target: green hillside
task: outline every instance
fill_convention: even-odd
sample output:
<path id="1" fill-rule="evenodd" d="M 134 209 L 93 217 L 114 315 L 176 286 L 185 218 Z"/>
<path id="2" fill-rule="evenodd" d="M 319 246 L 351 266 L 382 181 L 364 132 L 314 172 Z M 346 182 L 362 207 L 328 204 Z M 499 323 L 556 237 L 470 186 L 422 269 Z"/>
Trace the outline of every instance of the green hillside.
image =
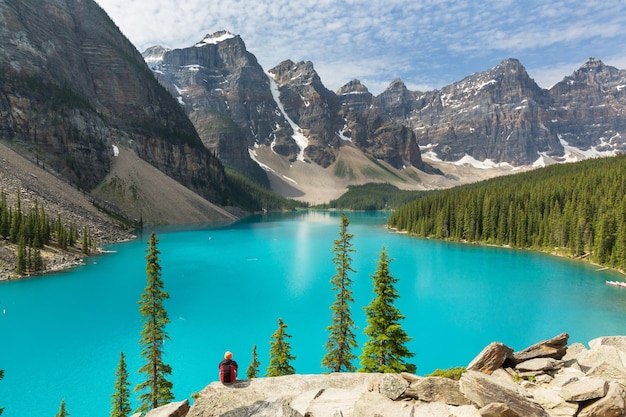
<path id="1" fill-rule="evenodd" d="M 626 269 L 626 155 L 542 168 L 526 173 L 497 178 L 434 193 L 406 205 L 394 212 L 389 219 L 390 226 L 419 236 L 499 245 L 553 252 L 567 253 L 574 257 L 588 257 L 594 262 L 619 269 Z"/>

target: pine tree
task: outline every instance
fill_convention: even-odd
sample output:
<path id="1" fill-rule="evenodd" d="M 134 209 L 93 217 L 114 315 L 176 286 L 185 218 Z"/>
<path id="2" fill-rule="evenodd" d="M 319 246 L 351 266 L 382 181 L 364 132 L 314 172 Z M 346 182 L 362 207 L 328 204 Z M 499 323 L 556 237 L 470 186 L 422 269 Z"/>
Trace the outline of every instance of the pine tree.
<path id="1" fill-rule="evenodd" d="M 4 376 L 4 370 L 0 370 L 0 380 L 2 380 Z M 4 408 L 0 408 L 0 414 L 1 416 L 4 410 Z"/>
<path id="2" fill-rule="evenodd" d="M 253 347 L 252 352 L 252 360 L 248 368 L 247 369 L 246 374 L 248 379 L 256 378 L 258 374 L 259 368 L 261 364 L 258 360 L 258 358 L 256 348 L 256 343 Z"/>
<path id="3" fill-rule="evenodd" d="M 68 411 L 67 411 L 65 407 L 65 402 L 63 398 L 61 401 L 59 410 L 55 417 L 67 417 L 70 415 Z"/>
<path id="4" fill-rule="evenodd" d="M 116 379 L 114 387 L 115 391 L 112 395 L 112 401 L 111 403 L 112 407 L 110 417 L 126 417 L 131 413 L 130 396 L 130 384 L 128 380 L 128 373 L 126 365 L 124 353 L 121 351 L 118 367 L 116 373 Z"/>
<path id="5" fill-rule="evenodd" d="M 290 361 L 297 359 L 290 354 L 291 347 L 287 339 L 292 337 L 286 333 L 287 324 L 286 326 L 280 317 L 278 320 L 278 328 L 275 333 L 270 337 L 274 340 L 270 344 L 270 362 L 266 372 L 266 376 L 270 377 L 294 374 L 296 370 L 290 365 Z"/>
<path id="6" fill-rule="evenodd" d="M 326 354 L 321 363 L 323 367 L 330 368 L 333 372 L 354 371 L 355 367 L 352 363 L 356 357 L 351 350 L 357 346 L 356 339 L 354 332 L 355 325 L 351 317 L 350 303 L 354 302 L 351 287 L 352 281 L 349 276 L 349 272 L 355 272 L 351 267 L 351 258 L 350 253 L 354 251 L 351 240 L 353 235 L 347 232 L 349 221 L 346 216 L 342 213 L 339 239 L 335 240 L 333 250 L 334 254 L 333 261 L 337 272 L 331 280 L 332 290 L 336 292 L 334 302 L 331 307 L 332 315 L 332 324 L 326 328 L 330 332 L 326 345 Z"/>
<path id="7" fill-rule="evenodd" d="M 135 392 L 146 391 L 139 395 L 139 406 L 138 411 L 146 412 L 167 403 L 174 399 L 172 391 L 173 384 L 165 378 L 172 372 L 170 366 L 162 361 L 164 341 L 170 339 L 164 328 L 170 321 L 163 304 L 164 300 L 169 298 L 169 293 L 164 291 L 164 285 L 161 279 L 161 267 L 159 263 L 156 234 L 152 232 L 149 242 L 146 270 L 147 276 L 147 284 L 139 302 L 139 310 L 142 316 L 143 326 L 140 339 L 141 355 L 146 362 L 138 371 L 146 375 L 146 380 L 135 387 Z"/>
<path id="8" fill-rule="evenodd" d="M 17 248 L 16 272 L 19 276 L 26 272 L 27 263 L 26 258 L 26 248 L 24 238 L 20 236 Z"/>
<path id="9" fill-rule="evenodd" d="M 399 297 L 394 285 L 398 280 L 392 276 L 389 270 L 389 263 L 393 260 L 388 257 L 387 249 L 383 246 L 378 263 L 376 273 L 372 275 L 375 297 L 369 305 L 365 308 L 368 324 L 364 331 L 368 339 L 365 344 L 360 360 L 363 372 L 372 372 L 395 373 L 406 372 L 415 373 L 416 365 L 405 363 L 404 358 L 409 358 L 414 356 L 405 345 L 411 339 L 401 327 L 399 323 L 404 317 L 394 305 L 394 301 Z"/>

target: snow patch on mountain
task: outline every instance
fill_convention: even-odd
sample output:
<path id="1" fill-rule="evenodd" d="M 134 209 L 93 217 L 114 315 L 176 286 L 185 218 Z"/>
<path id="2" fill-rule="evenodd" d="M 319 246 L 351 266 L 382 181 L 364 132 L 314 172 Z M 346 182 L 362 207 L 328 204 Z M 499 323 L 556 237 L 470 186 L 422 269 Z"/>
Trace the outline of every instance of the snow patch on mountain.
<path id="1" fill-rule="evenodd" d="M 235 35 L 229 32 L 223 31 L 222 31 L 207 35 L 203 40 L 199 42 L 194 45 L 196 47 L 201 47 L 212 44 L 215 45 L 226 40 L 230 39 L 235 38 Z"/>
<path id="2" fill-rule="evenodd" d="M 292 137 L 300 149 L 297 159 L 304 162 L 304 151 L 308 144 L 308 139 L 302 132 L 300 128 L 289 116 L 285 110 L 280 99 L 280 95 L 279 90 L 274 78 L 274 74 L 267 72 L 268 78 L 270 82 L 270 87 L 272 95 L 280 111 L 291 127 L 294 133 Z"/>
<path id="3" fill-rule="evenodd" d="M 489 159 L 485 159 L 484 161 L 480 161 L 467 154 L 457 161 L 451 163 L 458 166 L 463 166 L 468 165 L 480 169 L 489 169 L 505 167 L 513 168 L 512 164 L 506 163 L 496 163 Z"/>

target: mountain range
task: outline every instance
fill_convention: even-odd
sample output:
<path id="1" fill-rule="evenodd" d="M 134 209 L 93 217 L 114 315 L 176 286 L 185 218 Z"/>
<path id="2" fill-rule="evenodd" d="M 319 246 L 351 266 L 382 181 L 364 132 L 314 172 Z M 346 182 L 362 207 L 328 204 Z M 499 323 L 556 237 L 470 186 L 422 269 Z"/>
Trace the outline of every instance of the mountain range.
<path id="1" fill-rule="evenodd" d="M 351 183 L 387 181 L 406 189 L 450 186 L 505 172 L 623 152 L 626 148 L 626 71 L 608 66 L 592 57 L 579 69 L 548 90 L 540 88 L 517 59 L 505 59 L 494 68 L 471 75 L 442 89 L 424 92 L 410 91 L 400 79 L 393 80 L 385 91 L 375 96 L 356 78 L 332 93 L 324 86 L 312 63 L 286 60 L 265 72 L 239 36 L 223 31 L 207 36 L 191 47 L 170 50 L 162 46 L 149 47 L 142 55 L 161 83 L 173 94 L 189 116 L 205 145 L 226 164 L 244 171 L 264 184 L 265 176 L 259 176 L 258 166 L 264 167 L 275 190 L 298 189 L 306 194 L 311 171 L 305 164 L 316 165 L 317 188 L 322 177 L 336 188 Z M 475 170 L 459 174 L 450 165 L 482 168 L 482 174 Z"/>
<path id="2" fill-rule="evenodd" d="M 432 189 L 452 186 L 548 164 L 623 152 L 626 146 L 626 73 L 591 57 L 581 68 L 548 90 L 538 87 L 518 60 L 508 58 L 493 68 L 437 90 L 424 92 L 410 91 L 401 80 L 393 80 L 385 91 L 375 96 L 356 79 L 334 92 L 326 88 L 311 62 L 284 61 L 269 70 L 263 69 L 239 36 L 223 31 L 208 35 L 194 45 L 174 50 L 155 45 L 140 54 L 94 0 L 51 0 L 41 3 L 18 0 L 0 0 L 0 141 L 41 169 L 83 192 L 85 198 L 118 215 L 152 224 L 188 221 L 199 213 L 214 213 L 199 220 L 229 219 L 233 217 L 219 208 L 234 205 L 236 189 L 227 181 L 228 168 L 244 174 L 247 178 L 282 195 L 312 203 L 325 202 L 342 194 L 351 183 L 387 182 L 404 189 Z M 175 201 L 186 202 L 188 216 L 183 216 Z"/>

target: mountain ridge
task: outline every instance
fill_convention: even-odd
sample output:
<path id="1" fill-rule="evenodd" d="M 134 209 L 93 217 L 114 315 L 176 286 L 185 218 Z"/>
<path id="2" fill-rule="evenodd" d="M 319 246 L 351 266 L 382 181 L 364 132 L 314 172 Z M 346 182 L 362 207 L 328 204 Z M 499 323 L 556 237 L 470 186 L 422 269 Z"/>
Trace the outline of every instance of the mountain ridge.
<path id="1" fill-rule="evenodd" d="M 599 77 L 576 77 L 577 89 L 566 89 L 558 84 L 548 90 L 538 86 L 516 58 L 508 58 L 489 70 L 472 74 L 441 89 L 424 92 L 410 91 L 400 79 L 393 80 L 387 89 L 375 97 L 359 80 L 353 79 L 334 92 L 327 89 L 310 61 L 294 62 L 288 59 L 265 72 L 277 84 L 271 101 L 267 92 L 264 97 L 265 117 L 257 104 L 252 120 L 273 117 L 280 119 L 271 129 L 261 136 L 245 118 L 236 121 L 241 131 L 247 131 L 247 149 L 252 159 L 272 177 L 272 171 L 284 173 L 269 180 L 275 192 L 287 188 L 301 189 L 298 198 L 308 201 L 329 200 L 336 192 L 321 196 L 301 191 L 308 186 L 301 183 L 279 185 L 280 177 L 297 178 L 298 160 L 319 165 L 329 175 L 342 169 L 337 162 L 341 148 L 356 147 L 364 157 L 387 163 L 397 173 L 409 167 L 418 168 L 416 179 L 393 184 L 401 188 L 426 189 L 432 188 L 430 174 L 441 174 L 443 179 L 432 183 L 448 187 L 489 177 L 550 164 L 620 153 L 626 150 L 626 132 L 623 126 L 626 121 L 626 99 L 620 85 L 626 85 L 626 71 L 606 66 L 599 60 L 591 58 L 578 71 L 604 75 Z M 228 120 L 231 112 L 226 107 L 240 105 L 231 101 L 238 87 L 231 83 L 220 91 L 204 88 L 203 95 L 218 95 L 223 98 L 222 107 L 203 108 L 201 103 L 194 104 L 194 113 L 219 114 Z M 578 107 L 573 109 L 572 102 L 584 108 L 590 100 L 600 106 L 611 104 L 618 107 L 601 127 L 593 127 L 595 112 L 581 111 L 588 117 L 577 122 Z M 239 49 L 246 47 L 239 36 L 222 31 L 205 37 L 213 49 L 237 39 Z M 164 68 L 154 64 L 148 49 L 143 55 L 159 80 L 167 79 Z M 471 172 L 467 178 L 447 173 L 456 169 L 452 166 L 467 166 Z M 590 92 L 607 83 L 614 85 L 615 95 Z M 218 155 L 244 144 L 240 140 L 236 146 L 222 139 Z M 265 146 L 287 160 L 278 164 L 275 159 L 259 149 Z M 223 78 L 234 77 L 227 66 L 219 66 Z M 366 177 L 361 180 L 347 181 L 353 185 L 380 179 Z M 196 119 L 194 124 L 199 132 L 207 127 Z M 244 84 L 242 68 L 237 67 L 238 81 Z M 175 89 L 183 102 L 186 87 Z M 228 62 L 227 50 L 222 50 L 222 61 Z M 202 41 L 189 48 L 204 47 L 206 42 Z M 290 173 L 279 166 L 291 164 Z M 229 97 L 223 90 L 233 89 Z M 259 74 L 264 70 L 254 63 Z M 591 97 L 581 97 L 580 90 Z M 180 64 L 176 71 L 185 72 Z"/>

